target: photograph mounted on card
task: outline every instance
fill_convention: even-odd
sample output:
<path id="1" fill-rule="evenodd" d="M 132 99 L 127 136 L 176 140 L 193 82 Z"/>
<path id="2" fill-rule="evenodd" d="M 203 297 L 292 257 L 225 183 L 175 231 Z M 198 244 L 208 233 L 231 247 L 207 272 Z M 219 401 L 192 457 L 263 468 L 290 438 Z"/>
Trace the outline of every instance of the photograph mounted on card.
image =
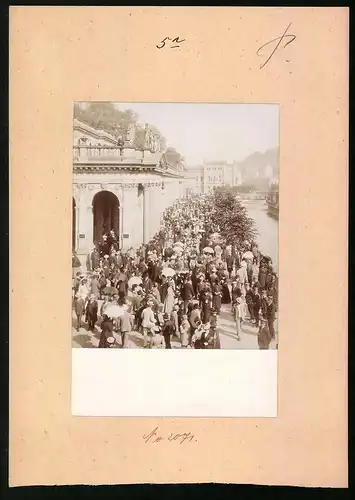
<path id="1" fill-rule="evenodd" d="M 9 482 L 11 486 L 80 484 L 215 483 L 347 487 L 347 300 L 348 102 L 348 10 L 344 8 L 152 7 L 15 7 L 10 8 L 10 111 L 11 207 L 10 211 L 11 285 Z"/>

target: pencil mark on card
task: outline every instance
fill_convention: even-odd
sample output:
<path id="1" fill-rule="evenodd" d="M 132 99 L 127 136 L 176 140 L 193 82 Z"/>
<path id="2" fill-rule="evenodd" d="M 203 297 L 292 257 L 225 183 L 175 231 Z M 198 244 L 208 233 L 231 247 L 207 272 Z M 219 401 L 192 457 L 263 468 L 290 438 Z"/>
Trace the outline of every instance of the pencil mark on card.
<path id="1" fill-rule="evenodd" d="M 268 48 L 273 48 L 269 54 L 266 60 L 260 65 L 260 69 L 264 68 L 271 59 L 280 46 L 284 49 L 297 38 L 294 34 L 287 33 L 292 23 L 290 22 L 283 34 L 279 37 L 277 37 L 267 42 L 260 47 L 259 48 L 256 53 L 257 55 L 262 57 L 266 55 L 263 49 Z M 285 42 L 283 46 L 281 46 L 281 42 Z M 291 62 L 288 58 L 285 62 Z"/>
<path id="2" fill-rule="evenodd" d="M 159 427 L 155 427 L 154 429 L 149 432 L 145 433 L 142 437 L 143 441 L 144 439 L 145 444 L 150 443 L 158 443 L 162 441 L 169 442 L 175 442 L 179 444 L 196 442 L 195 436 L 190 432 L 177 433 L 171 432 L 164 436 L 163 436 L 159 430 Z"/>

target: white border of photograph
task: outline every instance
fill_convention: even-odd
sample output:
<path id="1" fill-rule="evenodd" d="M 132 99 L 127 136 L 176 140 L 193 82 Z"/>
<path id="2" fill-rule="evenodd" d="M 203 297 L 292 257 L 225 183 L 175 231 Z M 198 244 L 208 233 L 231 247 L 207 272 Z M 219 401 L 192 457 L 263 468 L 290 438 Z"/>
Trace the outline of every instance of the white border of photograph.
<path id="1" fill-rule="evenodd" d="M 77 416 L 167 417 L 277 417 L 277 350 L 213 350 L 154 350 L 72 349 L 72 415 Z"/>

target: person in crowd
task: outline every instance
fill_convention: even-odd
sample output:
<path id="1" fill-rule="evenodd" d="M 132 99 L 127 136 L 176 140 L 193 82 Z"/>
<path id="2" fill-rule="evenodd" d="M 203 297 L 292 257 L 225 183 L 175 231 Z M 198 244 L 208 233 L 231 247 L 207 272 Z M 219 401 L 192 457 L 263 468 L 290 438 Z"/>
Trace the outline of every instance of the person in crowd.
<path id="1" fill-rule="evenodd" d="M 166 312 L 169 316 L 172 311 L 174 303 L 175 297 L 174 291 L 173 280 L 169 278 L 168 283 L 167 293 L 166 295 L 163 308 L 165 313 Z"/>
<path id="2" fill-rule="evenodd" d="M 182 297 L 184 301 L 185 312 L 187 312 L 188 306 L 188 305 L 192 300 L 194 297 L 194 289 L 193 289 L 191 277 L 189 276 L 185 282 L 183 286 L 183 292 Z"/>
<path id="3" fill-rule="evenodd" d="M 188 320 L 187 314 L 182 315 L 182 319 L 180 327 L 180 333 L 181 347 L 183 348 L 187 348 L 189 344 L 189 342 L 191 338 L 191 328 L 190 324 Z"/>
<path id="4" fill-rule="evenodd" d="M 236 326 L 236 337 L 239 342 L 241 339 L 241 323 L 243 318 L 241 309 L 242 307 L 242 302 L 240 297 L 238 297 L 234 305 L 233 310 L 234 318 Z"/>
<path id="5" fill-rule="evenodd" d="M 169 315 L 168 313 L 164 313 L 164 323 L 162 327 L 162 334 L 164 338 L 165 346 L 166 349 L 171 349 L 171 339 L 174 332 L 174 325 L 172 321 L 170 320 Z"/>
<path id="6" fill-rule="evenodd" d="M 213 299 L 212 304 L 215 311 L 219 316 L 220 312 L 222 303 L 222 286 L 219 281 L 215 281 L 215 282 L 212 289 Z"/>
<path id="7" fill-rule="evenodd" d="M 95 296 L 95 300 L 99 298 L 99 282 L 95 273 L 91 278 L 90 287 L 91 294 Z"/>
<path id="8" fill-rule="evenodd" d="M 143 348 L 147 347 L 148 343 L 148 333 L 152 333 L 152 329 L 155 325 L 156 324 L 156 320 L 152 309 L 153 303 L 151 300 L 148 300 L 146 306 L 143 310 L 141 314 L 142 321 L 143 335 Z"/>
<path id="9" fill-rule="evenodd" d="M 260 297 L 258 286 L 254 286 L 253 293 L 253 314 L 255 322 L 255 327 L 259 328 L 260 319 L 261 299 L 261 295 Z"/>
<path id="10" fill-rule="evenodd" d="M 121 337 L 121 347 L 123 348 L 127 348 L 128 346 L 129 335 L 133 327 L 133 319 L 131 314 L 128 310 L 128 309 L 124 311 L 123 316 L 120 317 L 119 326 Z"/>
<path id="11" fill-rule="evenodd" d="M 269 346 L 272 339 L 268 325 L 268 320 L 262 317 L 260 321 L 260 326 L 258 334 L 258 343 L 259 349 L 269 349 Z"/>
<path id="12" fill-rule="evenodd" d="M 98 347 L 101 348 L 107 348 L 109 347 L 108 338 L 114 337 L 113 336 L 113 332 L 114 328 L 112 319 L 110 319 L 105 313 L 101 324 L 101 331 L 99 343 Z"/>
<path id="13" fill-rule="evenodd" d="M 211 285 L 208 283 L 204 292 L 202 300 L 201 313 L 201 317 L 202 323 L 206 324 L 210 319 L 212 303 L 212 299 L 213 299 L 211 291 Z"/>
<path id="14" fill-rule="evenodd" d="M 267 297 L 267 293 L 266 289 L 262 289 L 261 292 L 261 315 L 265 318 L 267 317 L 268 301 Z"/>
<path id="15" fill-rule="evenodd" d="M 250 287 L 249 282 L 246 282 L 245 287 L 245 299 L 251 323 L 252 322 L 253 323 L 255 319 L 254 316 L 254 296 L 253 292 Z"/>
<path id="16" fill-rule="evenodd" d="M 271 294 L 267 296 L 267 307 L 266 318 L 268 323 L 268 327 L 270 332 L 271 339 L 274 340 L 275 338 L 275 334 L 274 325 L 276 308 L 273 299 L 273 294 L 272 296 Z"/>
<path id="17" fill-rule="evenodd" d="M 100 308 L 100 312 L 99 312 L 101 319 L 105 315 L 106 311 L 109 306 L 110 302 L 109 300 L 109 296 L 106 295 L 104 298 Z"/>
<path id="18" fill-rule="evenodd" d="M 173 305 L 173 309 L 170 315 L 170 319 L 173 323 L 174 327 L 174 334 L 180 339 L 179 323 L 178 314 L 179 309 L 179 305 L 180 304 L 176 303 Z"/>
<path id="19" fill-rule="evenodd" d="M 98 303 L 96 299 L 95 295 L 90 295 L 89 300 L 86 307 L 86 320 L 88 323 L 88 330 L 93 332 L 98 318 Z"/>

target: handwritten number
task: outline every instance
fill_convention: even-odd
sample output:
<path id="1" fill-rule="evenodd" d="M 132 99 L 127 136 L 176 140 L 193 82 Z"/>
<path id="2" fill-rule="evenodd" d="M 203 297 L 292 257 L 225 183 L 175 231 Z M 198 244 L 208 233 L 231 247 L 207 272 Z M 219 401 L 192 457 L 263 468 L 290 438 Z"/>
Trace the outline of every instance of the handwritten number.
<path id="1" fill-rule="evenodd" d="M 170 40 L 170 39 L 169 37 L 165 37 L 160 43 L 164 44 L 160 47 L 157 45 L 156 47 L 159 49 L 163 48 L 165 46 L 165 42 L 166 40 Z"/>
<path id="2" fill-rule="evenodd" d="M 170 37 L 166 37 L 159 43 L 163 44 L 161 46 L 157 45 L 155 46 L 159 49 L 160 49 L 164 48 L 166 44 L 165 45 L 166 40 L 169 40 L 174 43 L 179 44 L 185 41 L 185 39 L 180 40 L 179 37 L 172 39 Z M 172 48 L 178 48 L 181 46 L 177 45 L 173 45 L 169 47 Z"/>
<path id="3" fill-rule="evenodd" d="M 273 43 L 277 42 L 276 46 L 274 48 L 269 56 L 264 63 L 260 65 L 260 69 L 261 69 L 266 66 L 266 64 L 270 61 L 272 57 L 279 47 L 282 41 L 286 40 L 286 38 L 290 38 L 289 39 L 285 44 L 283 48 L 285 48 L 292 42 L 296 39 L 296 36 L 292 34 L 287 34 L 287 32 L 290 27 L 292 23 L 290 23 L 284 32 L 281 37 L 274 38 L 263 45 L 258 49 L 257 54 L 259 56 L 261 56 L 260 51 L 261 53 L 262 49 Z"/>

